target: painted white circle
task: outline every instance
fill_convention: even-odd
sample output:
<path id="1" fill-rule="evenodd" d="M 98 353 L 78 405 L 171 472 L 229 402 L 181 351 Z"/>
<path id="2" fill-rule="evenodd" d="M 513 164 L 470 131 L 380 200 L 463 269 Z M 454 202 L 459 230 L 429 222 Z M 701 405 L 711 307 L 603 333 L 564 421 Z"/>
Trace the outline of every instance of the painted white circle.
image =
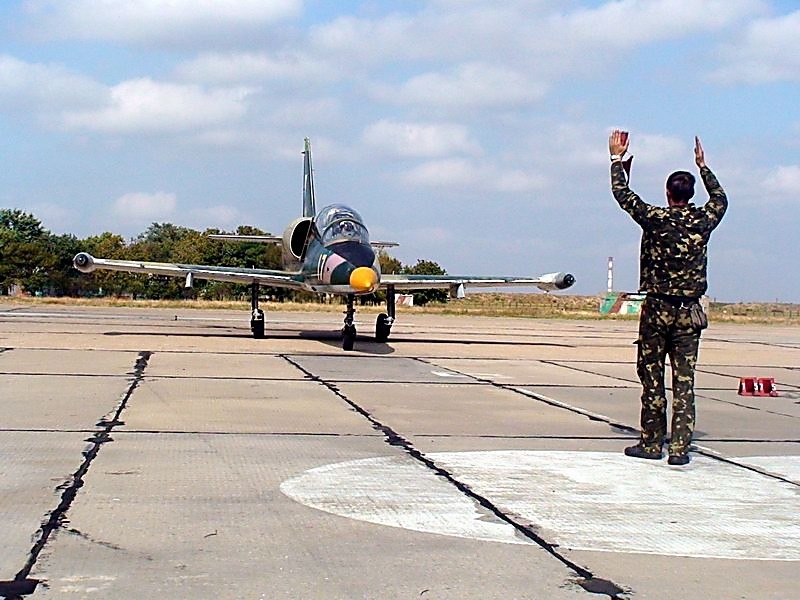
<path id="1" fill-rule="evenodd" d="M 426 454 L 427 458 L 520 522 L 529 523 L 544 540 L 570 549 L 738 559 L 800 560 L 800 493 L 797 487 L 752 471 L 696 455 L 688 467 L 670 467 L 666 463 L 629 458 L 619 453 L 555 451 L 495 451 Z M 312 469 L 281 484 L 281 491 L 296 501 L 327 512 L 364 521 L 418 531 L 508 543 L 532 543 L 512 527 L 478 505 L 449 482 L 406 454 L 343 462 Z M 741 461 L 795 481 L 800 480 L 800 456 L 748 457 Z"/>

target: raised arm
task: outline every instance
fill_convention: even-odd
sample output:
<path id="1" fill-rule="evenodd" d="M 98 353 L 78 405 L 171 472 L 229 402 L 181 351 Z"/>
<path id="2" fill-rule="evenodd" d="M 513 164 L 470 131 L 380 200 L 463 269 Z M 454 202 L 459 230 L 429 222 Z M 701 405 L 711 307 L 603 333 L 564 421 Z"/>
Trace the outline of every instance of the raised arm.
<path id="1" fill-rule="evenodd" d="M 699 137 L 695 137 L 695 161 L 699 169 L 706 190 L 709 195 L 709 199 L 705 204 L 704 209 L 709 216 L 709 222 L 711 229 L 715 228 L 719 223 L 727 210 L 728 204 L 727 195 L 710 168 L 706 165 L 704 151 Z"/>
<path id="2" fill-rule="evenodd" d="M 695 150 L 694 148 L 695 156 L 695 161 L 699 169 L 701 169 L 706 166 L 703 148 L 699 137 L 695 136 Z"/>
<path id="3" fill-rule="evenodd" d="M 643 224 L 647 218 L 648 212 L 652 207 L 641 200 L 641 198 L 630 189 L 628 180 L 630 164 L 630 158 L 623 162 L 623 156 L 627 153 L 629 146 L 629 135 L 627 131 L 613 130 L 609 138 L 609 151 L 611 155 L 611 185 L 613 196 L 622 209 L 626 211 L 638 224 Z"/>

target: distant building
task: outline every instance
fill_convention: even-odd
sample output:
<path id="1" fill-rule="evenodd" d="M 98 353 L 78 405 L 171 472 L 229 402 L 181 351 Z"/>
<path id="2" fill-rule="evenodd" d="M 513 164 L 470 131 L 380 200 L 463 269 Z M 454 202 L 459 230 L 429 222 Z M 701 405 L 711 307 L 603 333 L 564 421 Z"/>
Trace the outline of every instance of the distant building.
<path id="1" fill-rule="evenodd" d="M 414 306 L 413 298 L 413 294 L 397 294 L 395 297 L 395 306 Z"/>
<path id="2" fill-rule="evenodd" d="M 644 300 L 645 294 L 639 293 L 617 292 L 608 292 L 601 302 L 600 309 L 600 313 L 604 315 L 613 314 L 622 314 L 635 315 L 640 313 L 642 301 Z"/>

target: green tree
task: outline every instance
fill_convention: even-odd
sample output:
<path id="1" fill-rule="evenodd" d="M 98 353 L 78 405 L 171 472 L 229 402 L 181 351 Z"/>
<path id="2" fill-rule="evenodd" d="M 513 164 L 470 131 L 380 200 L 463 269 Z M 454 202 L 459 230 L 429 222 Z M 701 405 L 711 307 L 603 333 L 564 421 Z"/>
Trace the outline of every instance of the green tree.
<path id="1" fill-rule="evenodd" d="M 403 266 L 400 260 L 393 257 L 384 249 L 379 249 L 377 256 L 382 274 L 398 274 L 403 272 Z M 383 304 L 386 300 L 386 293 L 382 291 L 378 291 L 359 298 L 362 305 L 368 304 L 372 305 L 377 304 Z"/>
<path id="2" fill-rule="evenodd" d="M 382 273 L 393 274 L 397 274 L 403 272 L 403 266 L 401 261 L 389 255 L 387 251 L 383 249 L 378 251 L 378 258 L 381 270 Z"/>
<path id="3" fill-rule="evenodd" d="M 52 260 L 43 288 L 47 295 L 58 296 L 74 296 L 79 295 L 85 282 L 83 274 L 73 268 L 73 258 L 82 248 L 82 243 L 72 234 L 55 235 L 51 234 L 47 242 L 47 247 Z"/>
<path id="4" fill-rule="evenodd" d="M 187 245 L 182 243 L 186 237 L 197 233 L 188 228 L 168 223 L 152 223 L 126 250 L 128 260 L 160 262 L 180 262 L 176 258 L 180 252 L 189 253 Z M 184 286 L 184 280 L 169 276 L 147 275 L 134 275 L 132 282 L 133 292 L 135 296 L 151 299 L 177 299 L 196 296 L 197 290 L 193 288 L 188 290 Z"/>
<path id="5" fill-rule="evenodd" d="M 213 264 L 232 267 L 247 268 L 282 269 L 281 247 L 277 244 L 266 243 L 213 240 L 207 237 L 211 234 L 230 233 L 214 229 L 207 229 L 203 234 L 207 242 L 207 253 L 204 258 L 204 264 Z M 250 291 L 248 286 L 224 282 L 209 282 L 204 289 L 204 297 L 217 299 L 230 298 L 244 299 L 249 297 Z M 284 300 L 291 291 L 280 288 L 263 288 L 262 293 L 277 300 Z M 270 234 L 251 226 L 241 225 L 235 230 L 234 235 L 248 235 L 261 236 Z"/>
<path id="6" fill-rule="evenodd" d="M 102 295 L 121 296 L 132 292 L 135 280 L 133 275 L 129 273 L 101 270 L 97 270 L 90 274 L 79 274 L 83 283 L 79 295 Z M 81 249 L 97 257 L 116 259 L 127 259 L 127 249 L 125 241 L 122 236 L 107 231 L 97 236 L 92 236 L 83 241 Z"/>
<path id="7" fill-rule="evenodd" d="M 47 286 L 47 273 L 55 267 L 57 261 L 48 247 L 49 232 L 43 228 L 40 221 L 32 215 L 16 209 L 0 209 L 0 292 L 5 294 L 14 285 L 18 285 L 27 292 L 44 292 Z"/>
<path id="8" fill-rule="evenodd" d="M 17 240 L 30 242 L 37 240 L 46 234 L 46 230 L 42 226 L 41 221 L 34 216 L 17 209 L 0 209 L 0 231 L 7 234 Z"/>
<path id="9" fill-rule="evenodd" d="M 435 262 L 427 260 L 418 259 L 417 264 L 412 267 L 408 266 L 404 267 L 404 272 L 408 274 L 427 275 L 446 275 L 446 271 Z M 414 291 L 414 303 L 422 306 L 430 302 L 444 303 L 448 301 L 448 292 L 443 290 L 431 289 Z"/>

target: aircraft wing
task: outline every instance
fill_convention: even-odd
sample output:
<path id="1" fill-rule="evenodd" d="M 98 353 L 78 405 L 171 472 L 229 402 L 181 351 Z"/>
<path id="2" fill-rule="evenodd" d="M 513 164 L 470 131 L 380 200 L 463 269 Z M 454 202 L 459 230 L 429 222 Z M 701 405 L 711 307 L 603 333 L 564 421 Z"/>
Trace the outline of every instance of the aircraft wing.
<path id="1" fill-rule="evenodd" d="M 226 241 L 246 242 L 253 243 L 273 243 L 278 244 L 282 243 L 282 236 L 262 235 L 250 235 L 228 234 L 207 234 L 210 239 Z"/>
<path id="2" fill-rule="evenodd" d="M 268 286 L 296 289 L 302 289 L 302 275 L 288 271 L 217 266 L 135 261 L 96 258 L 85 252 L 81 252 L 74 257 L 73 262 L 74 267 L 83 273 L 90 273 L 98 269 L 137 273 L 142 273 L 175 277 L 185 277 L 187 287 L 191 287 L 191 283 L 195 279 L 220 281 L 244 284 L 251 284 L 256 283 Z"/>
<path id="3" fill-rule="evenodd" d="M 383 274 L 381 278 L 381 288 L 391 285 L 397 290 L 444 289 L 449 289 L 451 297 L 463 297 L 465 287 L 536 287 L 544 291 L 561 290 L 574 285 L 575 277 L 569 273 L 559 272 L 545 274 L 535 278 L 512 277 L 429 275 L 397 274 Z"/>
<path id="4" fill-rule="evenodd" d="M 258 243 L 269 243 L 280 244 L 284 242 L 282 236 L 264 235 L 251 235 L 229 234 L 208 234 L 208 238 L 217 240 L 228 241 Z M 371 241 L 370 244 L 372 247 L 380 249 L 385 248 L 395 247 L 399 245 L 397 242 L 389 241 Z"/>

